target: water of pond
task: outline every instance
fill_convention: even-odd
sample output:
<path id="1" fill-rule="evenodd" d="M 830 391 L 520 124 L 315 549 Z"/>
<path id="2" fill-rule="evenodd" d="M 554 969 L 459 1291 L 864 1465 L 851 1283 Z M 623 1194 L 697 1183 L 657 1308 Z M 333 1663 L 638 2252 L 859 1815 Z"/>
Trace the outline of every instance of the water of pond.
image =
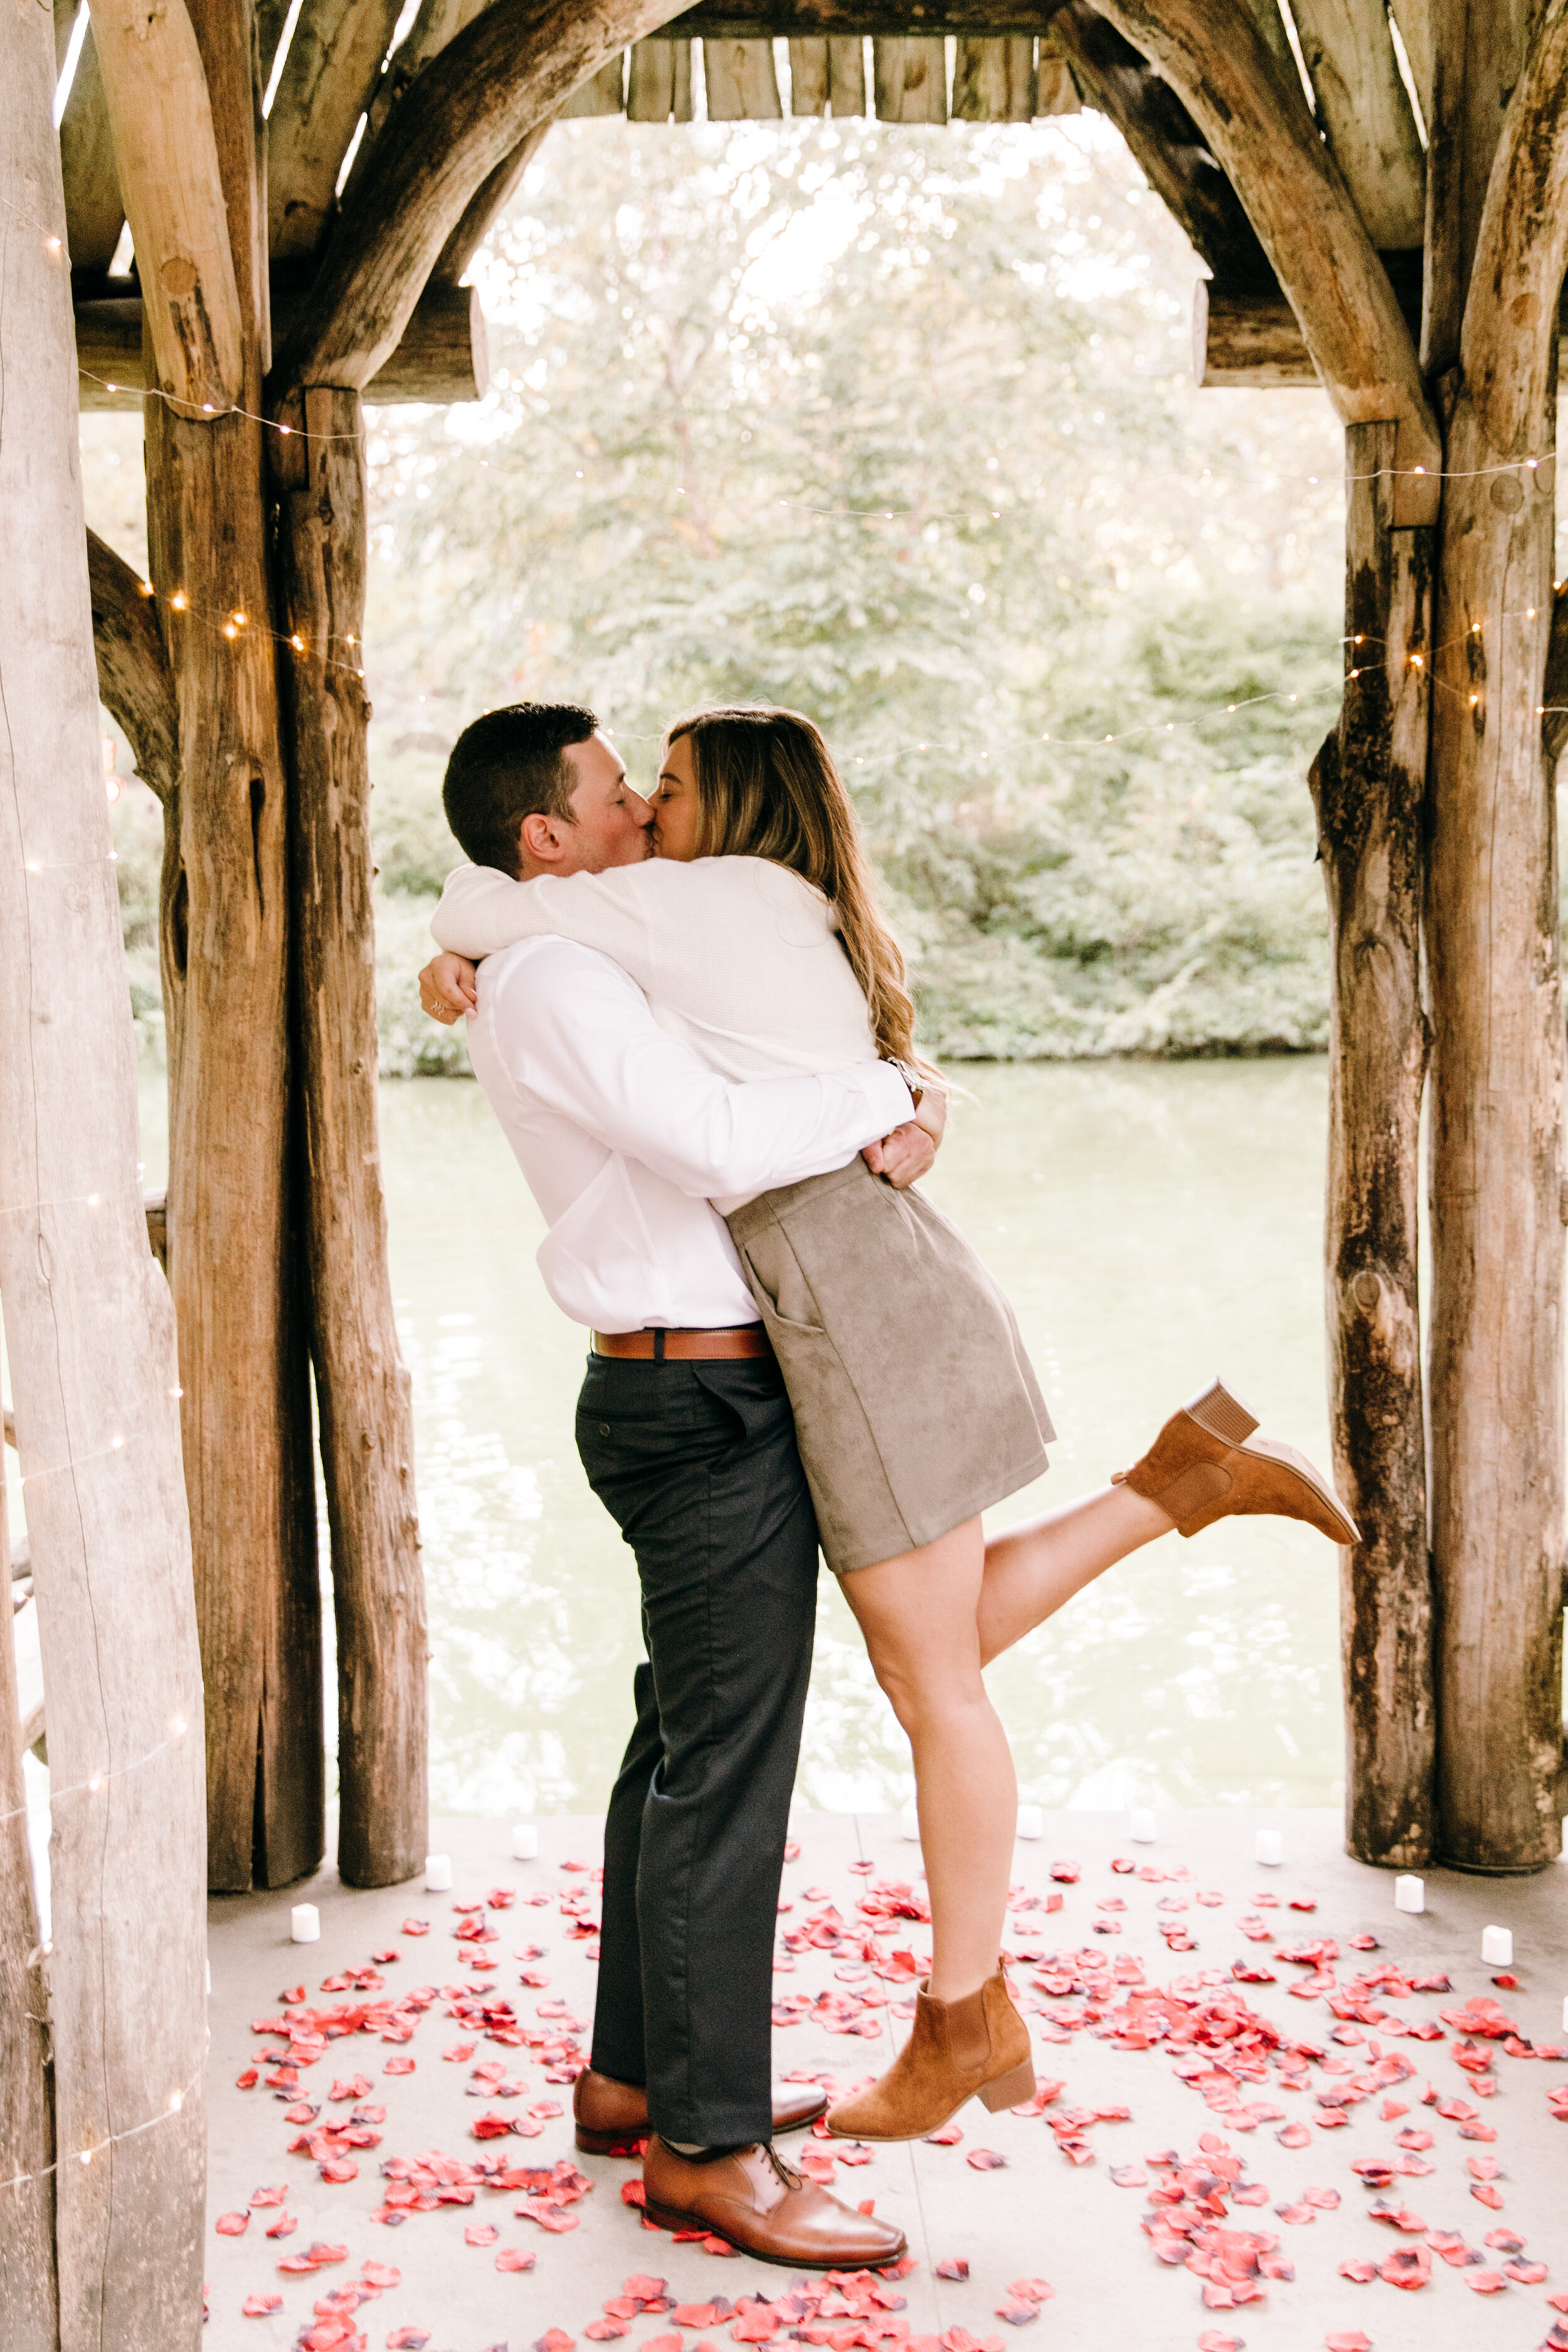
<path id="1" fill-rule="evenodd" d="M 1294 1058 L 1259 1064 L 975 1067 L 930 1191 L 963 1226 L 1011 1293 L 1061 1433 L 1047 1477 L 990 1516 L 995 1526 L 1096 1483 L 1141 1451 L 1168 1411 L 1218 1370 L 1265 1417 L 1265 1427 L 1326 1458 L 1320 1246 L 1325 1066 Z M 599 1809 L 629 1722 L 630 1670 L 640 1651 L 632 1559 L 583 1479 L 572 1437 L 584 1341 L 546 1298 L 532 1262 L 543 1226 L 476 1086 L 432 1079 L 384 1085 L 382 1116 L 397 1317 L 415 1389 L 418 1482 L 433 1636 L 432 1811 L 492 1814 Z M 1173 1536 L 1106 1577 L 991 1670 L 991 1685 L 1015 1745 L 1024 1795 L 1051 1805 L 1332 1803 L 1342 1793 L 1335 1551 L 1306 1528 L 1261 1519 L 1222 1523 L 1189 1544 Z M 819 1808 L 885 1807 L 908 1801 L 907 1753 L 836 1587 L 825 1573 L 800 1793 Z M 143 1104 L 148 1182 L 163 1166 L 161 1087 L 149 1078 Z"/>

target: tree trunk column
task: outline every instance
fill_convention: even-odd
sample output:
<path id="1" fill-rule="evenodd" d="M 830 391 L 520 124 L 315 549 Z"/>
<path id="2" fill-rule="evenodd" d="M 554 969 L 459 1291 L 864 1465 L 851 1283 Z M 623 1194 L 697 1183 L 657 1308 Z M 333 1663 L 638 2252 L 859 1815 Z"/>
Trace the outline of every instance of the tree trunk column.
<path id="1" fill-rule="evenodd" d="M 386 1218 L 379 1152 L 374 920 L 363 639 L 367 538 L 362 404 L 357 392 L 312 388 L 290 411 L 304 425 L 277 453 L 289 473 L 279 521 L 294 794 L 292 845 L 295 1002 L 306 1179 L 304 1214 L 321 1451 L 330 1508 L 339 1681 L 340 1874 L 353 1885 L 396 1884 L 421 1868 L 428 1839 L 426 1620 L 414 1485 L 410 1382 L 398 1350 L 386 1257 Z"/>
<path id="2" fill-rule="evenodd" d="M 287 818 L 263 520 L 260 427 L 238 415 L 205 423 L 181 419 L 155 397 L 145 404 L 150 552 L 179 706 L 180 782 L 167 814 L 162 949 L 169 1039 L 169 1273 L 179 1331 L 186 1475 L 206 1695 L 210 1885 L 221 1891 L 284 1884 L 315 1867 L 324 1851 L 320 1594 L 310 1443 L 308 1367 L 286 1189 L 289 1118 L 287 1025 Z"/>
<path id="3" fill-rule="evenodd" d="M 1340 722 L 1321 751 L 1311 779 L 1329 902 L 1332 978 L 1325 1276 L 1335 1477 L 1363 1533 L 1360 1545 L 1342 1552 L 1342 1660 L 1347 1722 L 1346 1842 L 1363 1862 L 1405 1865 L 1428 1861 L 1435 1835 L 1436 1705 L 1417 1276 L 1418 1130 L 1428 1034 L 1421 1003 L 1422 812 L 1427 754 L 1431 531 L 1392 529 L 1396 427 L 1382 423 L 1347 430 L 1346 684 Z"/>
<path id="4" fill-rule="evenodd" d="M 1493 448 L 1462 389 L 1448 436 L 1436 635 L 1428 931 L 1434 1039 L 1430 1177 L 1433 1274 L 1430 1377 L 1432 1533 L 1438 1612 L 1438 1846 L 1442 1859 L 1472 1870 L 1525 1870 L 1555 1859 L 1562 1851 L 1563 1398 L 1563 1179 L 1562 1129 L 1564 1045 L 1553 784 L 1543 751 L 1541 709 L 1552 601 L 1553 525 L 1552 403 L 1532 418 L 1530 450 Z"/>

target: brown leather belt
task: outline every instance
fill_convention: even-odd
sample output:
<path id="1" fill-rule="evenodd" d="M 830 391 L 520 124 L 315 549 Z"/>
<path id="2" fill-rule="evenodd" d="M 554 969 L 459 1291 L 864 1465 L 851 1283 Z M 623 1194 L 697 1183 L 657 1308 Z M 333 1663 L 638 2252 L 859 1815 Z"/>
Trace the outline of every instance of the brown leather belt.
<path id="1" fill-rule="evenodd" d="M 713 1329 L 679 1329 L 647 1328 L 619 1334 L 591 1333 L 592 1350 L 595 1355 L 620 1359 L 681 1361 L 755 1359 L 772 1356 L 771 1344 L 761 1323 L 745 1326 Z"/>

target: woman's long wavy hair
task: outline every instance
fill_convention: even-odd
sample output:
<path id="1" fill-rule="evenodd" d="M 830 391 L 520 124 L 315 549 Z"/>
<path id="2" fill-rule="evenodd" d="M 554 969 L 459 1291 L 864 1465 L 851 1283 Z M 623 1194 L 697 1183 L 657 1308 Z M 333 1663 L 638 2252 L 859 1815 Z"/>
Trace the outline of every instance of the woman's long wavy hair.
<path id="1" fill-rule="evenodd" d="M 810 719 L 788 709 L 739 707 L 705 710 L 677 720 L 668 730 L 666 745 L 689 739 L 700 805 L 698 856 L 751 856 L 783 864 L 819 888 L 834 908 L 841 943 L 865 995 L 879 1050 L 886 1056 L 913 1061 L 914 1013 L 901 949 L 879 910 L 875 886 L 850 798 L 822 735 Z"/>

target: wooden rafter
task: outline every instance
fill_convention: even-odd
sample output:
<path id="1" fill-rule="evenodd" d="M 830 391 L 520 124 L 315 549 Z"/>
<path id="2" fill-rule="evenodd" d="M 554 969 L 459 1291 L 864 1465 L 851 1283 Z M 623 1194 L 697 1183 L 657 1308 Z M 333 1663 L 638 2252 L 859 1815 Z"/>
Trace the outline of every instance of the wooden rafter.
<path id="1" fill-rule="evenodd" d="M 89 529 L 87 534 L 94 647 L 100 700 L 123 729 L 136 761 L 136 772 L 162 800 L 167 803 L 178 782 L 178 712 L 174 683 L 154 605 L 132 568 Z"/>
<path id="2" fill-rule="evenodd" d="M 822 36 L 932 37 L 950 35 L 1004 36 L 1042 32 L 1053 23 L 1060 0 L 701 0 L 660 27 L 665 37 L 740 38 L 806 37 Z"/>
<path id="3" fill-rule="evenodd" d="M 192 413 L 225 411 L 240 396 L 243 372 L 240 308 L 206 76 L 184 0 L 163 0 L 154 12 L 139 0 L 99 0 L 93 19 L 121 191 L 132 229 L 160 376 L 166 389 Z"/>
<path id="4" fill-rule="evenodd" d="M 1461 358 L 1465 381 L 1489 442 L 1498 452 L 1527 457 L 1535 420 L 1543 413 L 1555 357 L 1556 320 L 1568 257 L 1568 0 L 1551 0 L 1521 79 L 1514 89 L 1488 184 L 1462 330 Z"/>
<path id="5" fill-rule="evenodd" d="M 338 176 L 359 120 L 375 88 L 400 8 L 400 0 L 304 0 L 268 121 L 268 201 L 270 250 L 273 259 L 314 257 L 331 220 Z"/>
<path id="6" fill-rule="evenodd" d="M 1341 174 L 1316 131 L 1299 84 L 1292 87 L 1242 0 L 1103 0 L 1104 12 L 1175 88 L 1243 201 L 1280 285 L 1292 303 L 1324 387 L 1346 425 L 1388 421 L 1399 424 L 1397 525 L 1430 521 L 1436 510 L 1442 443 L 1418 368 L 1416 351 L 1389 279 Z"/>
<path id="7" fill-rule="evenodd" d="M 94 31 L 89 24 L 80 49 L 59 132 L 66 208 L 68 249 L 76 280 L 107 272 L 118 245 L 125 215 Z"/>
<path id="8" fill-rule="evenodd" d="M 1384 0 L 1291 0 L 1303 57 L 1318 100 L 1319 121 L 1373 244 L 1381 249 L 1416 247 L 1423 242 L 1425 177 L 1421 142 L 1393 47 Z"/>
<path id="9" fill-rule="evenodd" d="M 384 131 L 358 187 L 349 191 L 300 325 L 291 335 L 274 373 L 279 389 L 319 383 L 363 389 L 397 343 L 416 300 L 473 197 L 531 129 L 555 113 L 576 88 L 626 46 L 660 23 L 662 0 L 595 0 L 565 16 L 551 0 L 492 0 L 492 4 L 434 59 L 397 112 L 398 131 Z"/>

